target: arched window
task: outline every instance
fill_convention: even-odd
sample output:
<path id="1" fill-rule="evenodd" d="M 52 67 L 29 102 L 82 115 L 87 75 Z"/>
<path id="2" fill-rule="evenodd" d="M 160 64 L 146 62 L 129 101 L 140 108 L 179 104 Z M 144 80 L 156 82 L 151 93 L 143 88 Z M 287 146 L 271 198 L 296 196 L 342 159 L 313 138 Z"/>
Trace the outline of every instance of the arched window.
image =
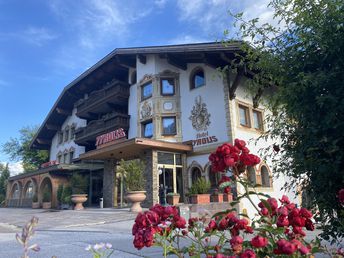
<path id="1" fill-rule="evenodd" d="M 197 167 L 193 167 L 191 171 L 191 177 L 192 183 L 196 182 L 198 178 L 201 178 L 202 177 L 202 173 L 200 169 Z"/>
<path id="2" fill-rule="evenodd" d="M 203 69 L 199 67 L 200 68 L 196 68 L 191 74 L 190 81 L 190 89 L 194 89 L 205 85 L 205 78 Z"/>
<path id="3" fill-rule="evenodd" d="M 270 177 L 269 172 L 266 166 L 262 166 L 261 169 L 261 174 L 262 186 L 265 187 L 271 187 L 270 181 Z"/>
<path id="4" fill-rule="evenodd" d="M 208 172 L 209 180 L 211 184 L 211 188 L 213 189 L 218 188 L 218 184 L 221 178 L 221 173 L 217 172 L 213 172 L 211 166 L 208 167 Z"/>
<path id="5" fill-rule="evenodd" d="M 257 181 L 256 180 L 256 176 L 255 169 L 252 167 L 248 167 L 247 170 L 247 178 L 248 180 L 253 186 L 256 185 Z"/>

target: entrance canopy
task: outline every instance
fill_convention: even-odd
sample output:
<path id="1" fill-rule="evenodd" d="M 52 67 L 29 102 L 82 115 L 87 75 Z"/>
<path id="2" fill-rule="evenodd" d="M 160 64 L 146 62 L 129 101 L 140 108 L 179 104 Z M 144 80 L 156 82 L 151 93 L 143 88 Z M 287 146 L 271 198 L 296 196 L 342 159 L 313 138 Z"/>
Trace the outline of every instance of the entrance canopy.
<path id="1" fill-rule="evenodd" d="M 157 150 L 175 152 L 191 152 L 193 149 L 192 145 L 188 143 L 180 143 L 170 142 L 155 140 L 144 138 L 133 138 L 124 141 L 118 142 L 113 142 L 109 145 L 96 149 L 80 155 L 80 159 L 100 160 L 115 159 L 130 159 L 139 157 L 140 153 L 145 150 L 149 149 L 153 149 Z"/>

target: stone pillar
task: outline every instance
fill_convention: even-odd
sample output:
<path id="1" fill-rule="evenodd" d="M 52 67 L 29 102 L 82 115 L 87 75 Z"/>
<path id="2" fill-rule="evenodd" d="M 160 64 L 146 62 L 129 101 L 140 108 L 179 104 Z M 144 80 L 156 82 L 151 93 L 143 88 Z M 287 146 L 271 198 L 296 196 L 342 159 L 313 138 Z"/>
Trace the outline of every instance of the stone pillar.
<path id="1" fill-rule="evenodd" d="M 182 161 L 183 169 L 182 173 L 183 177 L 183 197 L 184 203 L 189 203 L 186 194 L 188 193 L 189 187 L 189 178 L 187 166 L 187 156 L 186 154 L 182 154 Z"/>
<path id="2" fill-rule="evenodd" d="M 157 160 L 157 151 L 153 150 L 146 150 L 142 155 L 140 158 L 145 162 L 145 167 L 144 176 L 146 180 L 146 186 L 145 188 L 147 197 L 146 199 L 142 204 L 142 206 L 147 207 L 149 207 L 159 202 L 158 191 L 159 193 L 158 181 Z"/>
<path id="3" fill-rule="evenodd" d="M 114 186 L 116 167 L 116 162 L 113 158 L 109 160 L 105 160 L 104 163 L 103 182 L 103 195 L 104 207 L 113 207 L 114 203 Z"/>

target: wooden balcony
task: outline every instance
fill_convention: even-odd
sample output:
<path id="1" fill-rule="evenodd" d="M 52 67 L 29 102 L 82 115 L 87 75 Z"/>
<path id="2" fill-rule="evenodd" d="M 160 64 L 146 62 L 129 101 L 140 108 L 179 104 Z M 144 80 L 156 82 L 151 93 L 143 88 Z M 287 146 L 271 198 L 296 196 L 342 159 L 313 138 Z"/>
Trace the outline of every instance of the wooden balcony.
<path id="1" fill-rule="evenodd" d="M 127 109 L 128 105 L 129 91 L 129 86 L 125 83 L 117 80 L 113 80 L 104 87 L 103 89 L 95 91 L 90 94 L 87 99 L 82 99 L 75 103 L 75 107 L 78 109 L 76 115 L 81 118 L 89 120 L 97 119 L 99 115 L 105 114 L 115 110 L 119 110 Z"/>
<path id="2" fill-rule="evenodd" d="M 123 128 L 127 132 L 129 128 L 129 123 L 130 117 L 129 115 L 113 112 L 103 116 L 102 119 L 90 121 L 87 126 L 77 130 L 75 136 L 75 141 L 78 145 L 87 146 L 91 147 L 92 149 L 96 147 L 95 146 L 96 137 L 105 133 L 115 130 L 119 128 Z"/>

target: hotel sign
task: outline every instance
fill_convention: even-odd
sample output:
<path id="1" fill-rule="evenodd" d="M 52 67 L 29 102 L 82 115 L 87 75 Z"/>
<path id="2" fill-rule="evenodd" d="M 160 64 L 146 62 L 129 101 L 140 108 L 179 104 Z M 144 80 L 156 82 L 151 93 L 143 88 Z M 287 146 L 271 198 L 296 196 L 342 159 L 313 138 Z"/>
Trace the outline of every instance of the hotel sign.
<path id="1" fill-rule="evenodd" d="M 209 136 L 209 135 L 208 131 L 201 133 L 197 133 L 196 138 L 195 140 L 192 140 L 192 145 L 194 146 L 198 146 L 213 143 L 217 142 L 218 140 L 216 136 Z"/>
<path id="2" fill-rule="evenodd" d="M 126 138 L 126 134 L 123 128 L 120 128 L 116 130 L 105 134 L 99 135 L 101 136 L 96 137 L 96 144 L 94 144 L 98 147 L 100 147 L 100 146 L 110 142 L 116 141 L 120 139 Z"/>

